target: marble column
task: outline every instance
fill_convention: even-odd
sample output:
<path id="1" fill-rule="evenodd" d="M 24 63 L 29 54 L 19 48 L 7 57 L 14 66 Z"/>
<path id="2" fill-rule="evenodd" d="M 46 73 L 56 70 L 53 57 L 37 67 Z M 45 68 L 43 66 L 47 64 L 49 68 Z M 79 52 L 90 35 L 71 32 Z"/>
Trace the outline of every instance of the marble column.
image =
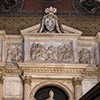
<path id="1" fill-rule="evenodd" d="M 82 95 L 83 95 L 82 86 L 82 81 L 83 79 L 78 77 L 77 78 L 73 78 L 73 82 L 74 90 L 74 96 L 75 100 L 79 100 Z"/>
<path id="2" fill-rule="evenodd" d="M 30 96 L 31 88 L 31 77 L 27 76 L 25 76 L 24 79 L 24 100 L 30 100 Z"/>
<path id="3" fill-rule="evenodd" d="M 3 82 L 4 80 L 2 76 L 0 76 L 0 100 L 2 100 L 3 96 Z"/>

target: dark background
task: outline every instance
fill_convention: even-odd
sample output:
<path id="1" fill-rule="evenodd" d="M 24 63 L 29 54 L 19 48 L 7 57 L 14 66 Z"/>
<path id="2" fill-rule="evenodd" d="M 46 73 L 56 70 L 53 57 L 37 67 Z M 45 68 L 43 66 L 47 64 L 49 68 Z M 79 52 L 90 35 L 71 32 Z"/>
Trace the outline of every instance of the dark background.
<path id="1" fill-rule="evenodd" d="M 49 98 L 49 93 L 51 89 L 54 93 L 54 99 L 57 100 L 69 100 L 68 97 L 68 95 L 61 89 L 57 87 L 51 86 L 47 86 L 43 88 L 42 88 L 39 90 L 37 92 L 35 96 L 36 100 L 47 100 L 45 99 Z"/>

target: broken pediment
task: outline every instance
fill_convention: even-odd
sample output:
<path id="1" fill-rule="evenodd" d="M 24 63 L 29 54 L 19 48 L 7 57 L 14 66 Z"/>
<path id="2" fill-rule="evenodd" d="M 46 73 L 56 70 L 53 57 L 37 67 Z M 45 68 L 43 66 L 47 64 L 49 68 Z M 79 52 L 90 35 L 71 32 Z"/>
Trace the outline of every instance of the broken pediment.
<path id="1" fill-rule="evenodd" d="M 51 33 L 56 34 L 76 34 L 80 35 L 83 33 L 80 31 L 65 25 L 59 23 L 59 21 L 57 15 L 54 14 L 57 12 L 57 9 L 52 7 L 49 8 L 46 8 L 45 11 L 46 14 L 43 16 L 41 23 L 36 25 L 23 30 L 21 30 L 21 32 L 23 35 L 26 34 L 35 34 L 35 33 L 39 34 L 43 33 L 48 34 L 53 34 Z"/>

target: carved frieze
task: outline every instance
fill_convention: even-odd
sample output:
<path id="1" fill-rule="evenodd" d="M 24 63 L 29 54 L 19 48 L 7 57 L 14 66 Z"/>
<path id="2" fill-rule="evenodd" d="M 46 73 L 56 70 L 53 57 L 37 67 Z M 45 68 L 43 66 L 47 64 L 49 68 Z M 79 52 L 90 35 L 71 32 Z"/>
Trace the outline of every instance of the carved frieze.
<path id="1" fill-rule="evenodd" d="M 37 43 L 33 43 L 30 51 L 30 55 L 32 60 L 45 60 L 45 50 L 43 46 L 41 44 Z"/>
<path id="2" fill-rule="evenodd" d="M 7 50 L 7 55 L 6 62 L 21 62 L 22 60 L 22 46 L 20 45 L 10 45 Z"/>
<path id="3" fill-rule="evenodd" d="M 79 63 L 83 63 L 94 64 L 96 62 L 94 61 L 95 59 L 94 60 L 95 54 L 94 49 L 88 50 L 90 49 L 85 48 L 81 48 L 83 49 L 79 51 L 81 52 L 78 53 L 79 57 Z"/>
<path id="4" fill-rule="evenodd" d="M 72 44 L 71 42 L 67 43 L 63 44 L 65 43 L 57 45 L 53 44 L 51 44 L 48 46 L 44 45 L 46 44 L 36 43 L 34 42 L 32 45 L 31 49 L 30 50 L 30 56 L 32 60 L 48 61 L 61 62 L 73 62 Z"/>
<path id="5" fill-rule="evenodd" d="M 48 47 L 46 51 L 46 59 L 44 60 L 51 61 L 56 61 L 57 60 L 56 51 L 57 53 L 56 48 L 52 45 Z"/>
<path id="6" fill-rule="evenodd" d="M 66 44 L 58 46 L 57 51 L 57 57 L 58 61 L 62 61 L 67 62 L 65 61 L 69 62 L 73 60 L 73 55 L 72 50 L 73 52 L 71 45 L 71 43 L 67 44 Z"/>

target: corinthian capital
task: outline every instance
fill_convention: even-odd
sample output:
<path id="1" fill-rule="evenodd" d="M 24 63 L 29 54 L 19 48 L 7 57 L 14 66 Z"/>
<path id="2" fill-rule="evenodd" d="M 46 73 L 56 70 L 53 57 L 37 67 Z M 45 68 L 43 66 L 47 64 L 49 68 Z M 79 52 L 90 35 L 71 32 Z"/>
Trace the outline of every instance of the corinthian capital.
<path id="1" fill-rule="evenodd" d="M 0 84 L 3 84 L 4 79 L 2 74 L 0 74 Z"/>
<path id="2" fill-rule="evenodd" d="M 32 81 L 32 77 L 30 76 L 25 76 L 24 75 L 23 80 L 25 84 L 29 84 L 30 85 Z"/>
<path id="3" fill-rule="evenodd" d="M 83 80 L 83 78 L 79 77 L 74 77 L 73 80 L 73 85 L 78 86 L 76 85 L 81 85 Z"/>

